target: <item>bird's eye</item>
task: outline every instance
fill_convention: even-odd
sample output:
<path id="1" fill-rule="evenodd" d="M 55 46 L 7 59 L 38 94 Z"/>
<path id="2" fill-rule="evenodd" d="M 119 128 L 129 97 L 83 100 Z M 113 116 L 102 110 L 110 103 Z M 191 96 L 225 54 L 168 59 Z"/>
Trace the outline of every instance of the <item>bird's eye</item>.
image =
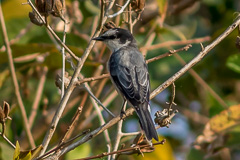
<path id="1" fill-rule="evenodd" d="M 115 39 L 117 37 L 114 35 L 112 35 L 107 38 L 109 39 Z"/>

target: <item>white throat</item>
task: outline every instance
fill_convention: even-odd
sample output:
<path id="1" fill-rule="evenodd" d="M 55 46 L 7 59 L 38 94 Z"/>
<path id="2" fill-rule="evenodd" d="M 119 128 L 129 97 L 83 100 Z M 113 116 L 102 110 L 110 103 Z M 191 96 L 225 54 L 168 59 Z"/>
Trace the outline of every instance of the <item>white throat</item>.
<path id="1" fill-rule="evenodd" d="M 115 39 L 113 40 L 109 40 L 105 41 L 105 42 L 109 49 L 113 52 L 115 52 L 121 48 L 130 44 L 130 41 L 126 41 L 125 43 L 121 43 L 119 39 Z"/>

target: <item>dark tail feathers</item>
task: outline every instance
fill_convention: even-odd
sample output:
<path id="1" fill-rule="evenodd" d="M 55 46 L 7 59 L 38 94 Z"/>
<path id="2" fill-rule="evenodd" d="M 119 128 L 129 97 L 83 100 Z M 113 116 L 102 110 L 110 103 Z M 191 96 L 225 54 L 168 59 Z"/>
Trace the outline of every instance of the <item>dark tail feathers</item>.
<path id="1" fill-rule="evenodd" d="M 140 120 L 140 124 L 143 131 L 144 131 L 146 136 L 148 140 L 152 140 L 152 138 L 153 138 L 158 141 L 158 136 L 156 131 L 155 126 L 151 117 L 150 113 L 148 109 L 148 103 L 147 103 L 140 105 L 136 111 L 138 116 Z"/>

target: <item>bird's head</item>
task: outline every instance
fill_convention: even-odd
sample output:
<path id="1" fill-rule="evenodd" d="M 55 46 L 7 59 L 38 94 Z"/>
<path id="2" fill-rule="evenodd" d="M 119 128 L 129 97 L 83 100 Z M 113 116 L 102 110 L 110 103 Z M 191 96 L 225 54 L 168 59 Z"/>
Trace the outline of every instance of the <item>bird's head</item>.
<path id="1" fill-rule="evenodd" d="M 94 38 L 93 39 L 93 40 L 102 41 L 106 44 L 111 51 L 114 52 L 125 46 L 127 46 L 131 44 L 135 44 L 135 42 L 134 38 L 131 33 L 127 30 L 119 28 L 112 28 L 104 32 L 101 36 Z"/>

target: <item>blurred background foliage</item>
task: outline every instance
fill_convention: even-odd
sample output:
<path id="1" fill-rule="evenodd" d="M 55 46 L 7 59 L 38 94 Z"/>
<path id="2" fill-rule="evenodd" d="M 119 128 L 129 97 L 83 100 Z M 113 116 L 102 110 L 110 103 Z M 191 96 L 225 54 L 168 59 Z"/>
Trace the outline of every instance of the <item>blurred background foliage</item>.
<path id="1" fill-rule="evenodd" d="M 179 110 L 178 114 L 173 120 L 169 128 L 157 129 L 161 139 L 166 138 L 167 142 L 163 145 L 156 146 L 154 153 L 146 153 L 144 157 L 138 156 L 120 156 L 120 159 L 149 159 L 170 160 L 174 159 L 181 160 L 186 159 L 190 160 L 213 159 L 230 159 L 235 160 L 240 159 L 240 127 L 239 123 L 240 117 L 240 63 L 240 50 L 236 47 L 237 37 L 240 33 L 236 30 L 217 46 L 198 64 L 193 68 L 201 79 L 188 72 L 176 82 L 176 104 L 174 108 Z M 9 38 L 12 42 L 11 46 L 13 54 L 18 81 L 21 87 L 21 92 L 26 110 L 29 116 L 39 81 L 41 68 L 47 67 L 48 71 L 36 119 L 32 129 L 36 144 L 40 145 L 56 108 L 60 100 L 60 93 L 55 84 L 55 76 L 60 73 L 61 65 L 61 55 L 48 34 L 44 26 L 40 27 L 33 24 L 29 21 L 28 14 L 31 10 L 30 5 L 21 5 L 27 0 L 1 0 L 2 6 Z M 145 45 L 150 33 L 156 34 L 152 44 L 157 44 L 169 41 L 183 41 L 202 37 L 210 36 L 211 40 L 203 43 L 204 47 L 220 35 L 234 20 L 238 16 L 240 8 L 240 0 L 148 0 L 140 20 L 134 27 L 134 35 L 140 48 Z M 66 0 L 68 15 L 71 20 L 68 30 L 66 43 L 77 56 L 81 56 L 86 47 L 97 24 L 100 11 L 99 0 Z M 11 106 L 10 115 L 13 121 L 6 121 L 6 135 L 14 143 L 18 140 L 23 150 L 29 148 L 23 128 L 22 120 L 16 99 L 9 69 L 7 55 L 2 43 L 4 39 L 0 38 L 0 101 L 7 101 Z M 158 86 L 180 69 L 184 65 L 179 61 L 180 57 L 187 62 L 197 55 L 201 50 L 200 44 L 193 44 L 193 47 L 186 52 L 159 60 L 149 64 L 149 69 L 152 90 Z M 84 95 L 84 91 L 76 90 L 71 97 L 67 108 L 51 142 L 51 146 L 56 145 L 62 137 Z M 102 44 L 97 43 L 87 60 L 81 73 L 86 77 L 91 77 L 100 64 L 104 66 L 104 73 L 107 73 L 105 65 L 110 53 L 108 49 L 103 49 Z M 102 134 L 89 142 L 68 153 L 63 159 L 74 159 L 102 153 L 108 151 Z M 81 122 L 92 113 L 91 105 L 88 98 L 73 136 L 88 128 L 95 129 L 100 125 L 96 116 L 88 125 Z M 165 102 L 169 101 L 172 89 L 168 88 L 151 101 L 153 115 L 158 110 L 167 107 Z M 7 160 L 12 159 L 14 150 L 0 137 L 0 159 Z M 128 132 L 139 130 L 136 116 L 132 116 L 124 121 L 124 130 Z M 148 51 L 146 59 L 162 54 L 172 49 L 181 48 L 179 45 L 170 46 Z M 50 17 L 49 21 L 59 37 L 62 37 L 63 23 L 54 17 Z M 101 101 L 113 90 L 111 82 L 107 80 L 104 84 L 102 92 L 98 96 Z M 119 97 L 113 101 L 109 107 L 115 114 L 119 114 L 122 99 Z M 122 27 L 127 28 L 127 25 L 122 22 L 125 17 L 125 13 L 114 19 L 110 19 Z M 113 142 L 114 141 L 115 127 L 108 129 Z M 93 86 L 94 94 L 98 91 L 101 81 Z M 67 63 L 67 71 L 72 74 L 71 66 Z M 105 119 L 110 120 L 109 116 L 104 113 Z M 213 94 L 209 87 L 218 95 Z M 129 137 L 125 143 L 129 144 Z M 118 7 L 114 6 L 115 13 Z M 120 0 L 116 3 L 123 4 Z"/>

